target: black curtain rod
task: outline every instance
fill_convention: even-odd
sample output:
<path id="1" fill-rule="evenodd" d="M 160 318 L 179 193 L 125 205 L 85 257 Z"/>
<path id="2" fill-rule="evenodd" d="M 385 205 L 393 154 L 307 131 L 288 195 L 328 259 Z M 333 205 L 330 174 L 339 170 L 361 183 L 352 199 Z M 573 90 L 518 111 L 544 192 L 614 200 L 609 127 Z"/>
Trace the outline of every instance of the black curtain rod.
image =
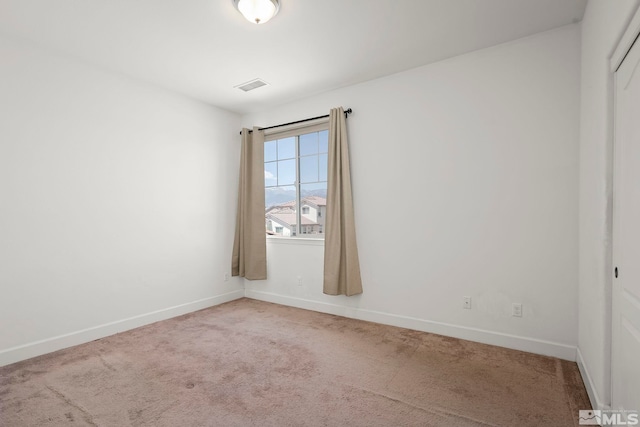
<path id="1" fill-rule="evenodd" d="M 259 128 L 259 130 L 266 130 L 285 126 L 292 125 L 309 121 L 311 121 L 329 117 L 328 113 L 327 115 L 319 116 L 296 121 L 283 124 L 276 125 L 267 127 Z M 349 108 L 348 109 L 344 111 L 345 115 L 346 119 L 350 113 L 351 114 L 353 109 Z M 249 130 L 249 133 L 252 133 L 252 130 Z M 240 134 L 242 134 L 242 131 L 240 131 Z"/>

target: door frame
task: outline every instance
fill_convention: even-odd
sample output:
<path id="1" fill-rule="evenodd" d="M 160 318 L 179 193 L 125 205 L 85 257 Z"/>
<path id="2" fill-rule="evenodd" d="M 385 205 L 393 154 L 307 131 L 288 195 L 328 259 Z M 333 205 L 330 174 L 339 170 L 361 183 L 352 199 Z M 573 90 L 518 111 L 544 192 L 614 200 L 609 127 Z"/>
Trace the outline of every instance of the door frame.
<path id="1" fill-rule="evenodd" d="M 616 380 L 613 375 L 614 355 L 614 342 L 613 342 L 615 322 L 614 315 L 614 298 L 615 300 L 614 289 L 615 275 L 614 268 L 616 264 L 614 249 L 617 236 L 617 230 L 615 225 L 616 217 L 616 209 L 617 205 L 615 191 L 616 162 L 615 151 L 616 147 L 619 143 L 616 133 L 616 121 L 617 113 L 616 109 L 617 101 L 617 82 L 616 73 L 636 41 L 640 42 L 640 6 L 635 12 L 628 24 L 610 58 L 610 81 L 612 82 L 610 89 L 613 96 L 611 110 L 610 123 L 613 135 L 612 141 L 613 145 L 611 152 L 611 171 L 613 200 L 612 207 L 612 225 L 611 234 L 613 241 L 611 245 L 610 260 L 610 290 L 611 294 L 610 303 L 610 317 L 609 364 L 609 391 L 610 403 L 609 407 L 613 408 L 613 394 L 614 384 Z"/>

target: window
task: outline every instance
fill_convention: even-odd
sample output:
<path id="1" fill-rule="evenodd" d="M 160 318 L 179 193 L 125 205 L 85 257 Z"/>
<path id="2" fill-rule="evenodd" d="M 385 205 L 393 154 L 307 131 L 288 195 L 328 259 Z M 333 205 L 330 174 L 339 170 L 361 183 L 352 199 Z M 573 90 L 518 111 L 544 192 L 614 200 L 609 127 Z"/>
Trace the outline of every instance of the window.
<path id="1" fill-rule="evenodd" d="M 276 139 L 267 140 L 264 144 L 265 208 L 266 223 L 275 221 L 292 231 L 286 235 L 294 236 L 304 234 L 304 237 L 324 238 L 321 231 L 324 225 L 324 219 L 320 213 L 326 206 L 328 147 L 328 131 L 325 124 L 323 129 L 303 130 L 293 136 L 290 132 L 280 137 L 273 135 Z M 276 226 L 276 234 L 282 234 Z"/>

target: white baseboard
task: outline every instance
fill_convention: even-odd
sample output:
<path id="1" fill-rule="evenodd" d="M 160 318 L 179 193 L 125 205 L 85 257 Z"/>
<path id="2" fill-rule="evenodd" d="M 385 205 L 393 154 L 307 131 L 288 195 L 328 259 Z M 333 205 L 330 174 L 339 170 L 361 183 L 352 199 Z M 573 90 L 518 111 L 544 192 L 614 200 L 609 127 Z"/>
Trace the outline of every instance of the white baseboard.
<path id="1" fill-rule="evenodd" d="M 115 334 L 142 326 L 227 302 L 244 297 L 320 312 L 443 335 L 493 345 L 555 357 L 576 362 L 576 347 L 564 344 L 473 328 L 449 324 L 393 314 L 286 296 L 247 289 L 240 289 L 229 293 L 192 302 L 97 326 L 0 351 L 0 366 L 6 365 Z M 606 408 L 598 398 L 578 352 L 578 365 L 585 381 L 594 408 Z"/>
<path id="2" fill-rule="evenodd" d="M 604 404 L 597 392 L 595 386 L 586 366 L 582 355 L 579 346 L 577 349 L 577 364 L 584 383 L 586 388 L 589 399 L 593 409 L 602 410 L 606 410 L 611 409 L 609 405 Z"/>
<path id="3" fill-rule="evenodd" d="M 62 335 L 34 342 L 0 351 L 0 367 L 13 363 L 62 349 L 85 343 L 121 332 L 202 309 L 210 307 L 244 297 L 244 290 L 240 289 L 232 292 L 183 304 L 109 323 Z"/>
<path id="4" fill-rule="evenodd" d="M 571 361 L 576 361 L 576 347 L 565 344 L 468 327 L 432 321 L 416 318 L 381 312 L 315 301 L 265 292 L 245 289 L 245 297 L 254 299 L 351 318 L 427 332 L 452 337 L 549 356 Z"/>

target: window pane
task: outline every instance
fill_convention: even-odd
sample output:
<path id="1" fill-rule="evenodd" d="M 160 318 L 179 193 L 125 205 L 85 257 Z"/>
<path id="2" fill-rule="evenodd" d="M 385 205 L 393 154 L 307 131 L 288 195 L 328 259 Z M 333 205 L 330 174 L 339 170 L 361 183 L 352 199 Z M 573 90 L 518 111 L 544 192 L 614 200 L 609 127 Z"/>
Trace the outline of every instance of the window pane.
<path id="1" fill-rule="evenodd" d="M 300 158 L 300 183 L 317 182 L 318 180 L 318 156 L 308 156 Z"/>
<path id="2" fill-rule="evenodd" d="M 319 140 L 319 152 L 323 153 L 324 152 L 328 152 L 328 131 L 327 130 L 318 132 Z"/>
<path id="3" fill-rule="evenodd" d="M 319 238 L 323 238 L 323 232 L 326 215 L 326 182 L 324 183 L 301 184 L 302 224 L 304 227 L 302 233 L 306 237 Z"/>
<path id="4" fill-rule="evenodd" d="M 267 234 L 286 237 L 302 236 L 323 239 L 326 214 L 326 192 L 328 131 L 301 134 L 288 138 L 265 142 L 264 152 L 265 198 L 265 224 Z M 301 215 L 299 225 L 298 215 Z M 300 198 L 300 204 L 296 201 Z"/>
<path id="5" fill-rule="evenodd" d="M 277 140 L 277 154 L 278 160 L 295 158 L 295 137 L 288 138 Z"/>
<path id="6" fill-rule="evenodd" d="M 265 208 L 268 209 L 275 206 L 280 206 L 281 208 L 288 207 L 295 210 L 296 190 L 294 186 L 283 186 L 279 187 L 273 187 L 265 189 Z"/>
<path id="7" fill-rule="evenodd" d="M 290 160 L 278 161 L 278 185 L 291 185 L 295 183 L 296 177 L 296 171 L 295 158 Z"/>
<path id="8" fill-rule="evenodd" d="M 265 188 L 265 218 L 266 232 L 271 235 L 286 236 L 294 236 L 296 233 L 296 225 L 297 219 L 296 210 L 296 191 L 295 186 L 283 186 L 279 187 Z"/>
<path id="9" fill-rule="evenodd" d="M 308 134 L 300 135 L 300 140 L 299 138 L 300 144 L 300 156 L 318 154 L 318 132 Z"/>
<path id="10" fill-rule="evenodd" d="M 299 187 L 301 187 L 301 198 L 303 199 L 309 197 L 319 197 L 323 199 L 326 199 L 327 186 L 327 182 L 321 182 L 319 183 L 303 184 Z M 325 200 L 320 201 L 325 203 Z"/>
<path id="11" fill-rule="evenodd" d="M 277 159 L 277 142 L 275 141 L 269 141 L 264 143 L 264 160 L 265 162 L 278 160 Z"/>
<path id="12" fill-rule="evenodd" d="M 327 181 L 328 159 L 328 154 L 320 154 L 319 157 L 319 181 Z"/>
<path id="13" fill-rule="evenodd" d="M 268 162 L 270 163 L 265 163 L 264 167 L 265 183 L 265 187 L 277 186 L 277 162 Z"/>

